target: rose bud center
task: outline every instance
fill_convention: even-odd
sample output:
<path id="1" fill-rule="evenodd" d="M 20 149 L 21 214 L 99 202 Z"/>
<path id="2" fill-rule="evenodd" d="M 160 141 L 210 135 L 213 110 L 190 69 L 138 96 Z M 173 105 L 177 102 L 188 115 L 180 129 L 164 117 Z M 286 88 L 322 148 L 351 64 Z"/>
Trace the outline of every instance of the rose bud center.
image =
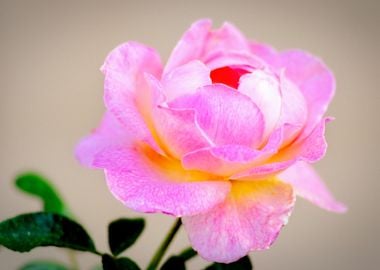
<path id="1" fill-rule="evenodd" d="M 239 82 L 240 77 L 245 74 L 249 72 L 245 70 L 240 68 L 234 68 L 227 66 L 219 68 L 218 68 L 211 71 L 210 76 L 213 83 L 221 83 L 229 86 L 236 89 L 238 88 Z"/>

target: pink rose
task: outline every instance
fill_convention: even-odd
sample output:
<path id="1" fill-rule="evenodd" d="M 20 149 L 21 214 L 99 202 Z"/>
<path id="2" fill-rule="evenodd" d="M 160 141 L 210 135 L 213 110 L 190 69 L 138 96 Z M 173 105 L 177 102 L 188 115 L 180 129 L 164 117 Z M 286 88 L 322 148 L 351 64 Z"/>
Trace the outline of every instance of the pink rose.
<path id="1" fill-rule="evenodd" d="M 273 243 L 292 211 L 296 194 L 327 210 L 338 212 L 345 212 L 345 206 L 335 200 L 322 181 L 309 164 L 318 161 L 324 156 L 327 146 L 324 136 L 325 125 L 330 119 L 323 116 L 334 93 L 335 85 L 334 76 L 321 60 L 305 52 L 298 50 L 279 52 L 269 46 L 248 40 L 237 28 L 227 22 L 218 30 L 211 30 L 211 20 L 201 20 L 194 23 L 185 33 L 174 49 L 166 65 L 162 66 L 159 56 L 155 50 L 137 42 L 128 42 L 117 47 L 107 57 L 101 69 L 105 76 L 105 90 L 104 99 L 107 110 L 99 127 L 90 135 L 82 140 L 77 149 L 77 156 L 81 163 L 92 167 L 104 169 L 110 192 L 128 207 L 137 211 L 149 213 L 158 212 L 181 217 L 192 246 L 206 260 L 228 263 L 239 259 L 251 251 L 266 249 Z"/>

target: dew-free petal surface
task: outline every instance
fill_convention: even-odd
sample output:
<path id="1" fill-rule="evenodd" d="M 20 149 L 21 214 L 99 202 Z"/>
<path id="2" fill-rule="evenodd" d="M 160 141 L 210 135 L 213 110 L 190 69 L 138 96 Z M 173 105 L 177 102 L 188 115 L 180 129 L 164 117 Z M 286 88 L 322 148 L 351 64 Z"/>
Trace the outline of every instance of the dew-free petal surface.
<path id="1" fill-rule="evenodd" d="M 325 118 L 319 123 L 308 137 L 299 141 L 297 141 L 281 150 L 270 159 L 269 159 L 265 165 L 258 166 L 243 172 L 238 173 L 232 176 L 231 179 L 249 180 L 256 179 L 261 179 L 272 176 L 286 169 L 298 161 L 304 161 L 312 163 L 318 161 L 325 155 L 327 148 L 327 143 L 324 136 L 326 123 L 332 120 L 329 118 Z"/>
<path id="2" fill-rule="evenodd" d="M 164 72 L 165 74 L 174 68 L 182 65 L 196 59 L 201 59 L 208 36 L 212 25 L 212 21 L 208 19 L 202 19 L 204 20 L 199 20 L 193 23 L 187 31 L 183 35 L 173 50 L 166 64 Z"/>
<path id="3" fill-rule="evenodd" d="M 188 234 L 189 239 L 194 249 L 206 260 L 227 263 L 233 262 L 244 256 L 250 251 L 266 249 L 275 241 L 282 227 L 286 224 L 293 207 L 295 200 L 291 186 L 274 179 L 269 180 L 246 182 L 238 182 L 232 181 L 232 189 L 230 194 L 225 201 L 208 212 L 201 214 L 182 218 L 183 224 Z"/>
<path id="4" fill-rule="evenodd" d="M 244 58 L 251 58 L 249 55 L 250 50 L 248 41 L 242 33 L 232 24 L 226 21 L 220 28 L 213 30 L 211 20 L 203 19 L 195 22 L 191 26 L 184 34 L 174 49 L 168 60 L 164 74 L 175 68 L 193 60 L 200 60 L 206 64 L 213 68 L 221 67 L 223 62 L 224 64 L 238 64 Z M 231 61 L 227 63 L 222 61 L 228 58 L 231 59 L 238 59 L 238 62 Z M 239 52 L 240 54 L 239 58 L 235 57 Z M 221 62 L 215 62 L 216 59 L 220 60 Z M 244 59 L 244 63 L 248 62 Z"/>
<path id="5" fill-rule="evenodd" d="M 113 114 L 120 122 L 128 128 L 128 132 L 134 134 L 142 140 L 147 141 L 153 146 L 157 148 L 156 143 L 153 138 L 150 121 L 151 101 L 153 98 L 146 80 L 146 74 L 150 74 L 153 76 L 160 76 L 162 68 L 159 57 L 156 51 L 144 45 L 134 42 L 129 42 L 119 46 L 110 52 L 101 70 L 105 73 L 104 89 L 104 98 L 105 104 L 109 112 Z"/>
<path id="6" fill-rule="evenodd" d="M 165 74 L 161 82 L 163 86 L 163 93 L 168 101 L 172 100 L 182 95 L 195 93 L 198 88 L 207 85 L 211 85 L 210 73 L 210 69 L 201 62 L 196 60 L 194 60 L 186 64 L 173 69 L 169 73 Z"/>
<path id="7" fill-rule="evenodd" d="M 185 171 L 177 162 L 160 155 L 145 145 L 136 145 L 132 147 L 118 148 L 105 151 L 97 155 L 94 162 L 96 166 L 105 169 L 107 183 L 111 192 L 117 198 L 128 207 L 136 211 L 145 212 L 160 212 L 176 216 L 192 215 L 207 211 L 224 200 L 230 190 L 230 183 L 227 181 L 220 181 L 211 175 L 206 174 L 194 171 Z"/>
<path id="8" fill-rule="evenodd" d="M 170 154 L 179 159 L 187 153 L 212 145 L 212 143 L 197 123 L 195 110 L 189 109 L 175 109 L 163 107 L 158 107 L 155 111 L 155 117 L 154 119 L 157 132 L 163 144 L 165 144 L 165 148 Z"/>
<path id="9" fill-rule="evenodd" d="M 276 126 L 279 120 L 281 111 L 282 104 L 282 98 L 279 84 L 277 78 L 270 74 L 264 71 L 260 70 L 256 70 L 251 73 L 244 75 L 240 78 L 240 82 L 238 90 L 241 93 L 251 98 L 251 99 L 258 107 L 262 113 L 264 118 L 265 125 L 264 138 L 267 138 Z"/>
<path id="10" fill-rule="evenodd" d="M 97 128 L 93 130 L 91 134 L 83 138 L 76 147 L 75 152 L 76 157 L 82 165 L 93 167 L 93 163 L 95 155 L 103 151 L 108 148 L 117 146 L 118 145 L 128 145 L 135 140 L 134 134 L 128 133 L 126 128 L 110 113 L 106 111 L 100 124 Z"/>
<path id="11" fill-rule="evenodd" d="M 278 52 L 272 47 L 263 43 L 251 42 L 250 45 L 252 53 L 260 57 L 270 65 L 278 70 L 284 69 L 286 77 L 298 86 L 305 98 L 308 110 L 308 119 L 302 136 L 306 138 L 310 133 L 321 120 L 335 92 L 335 79 L 333 74 L 321 59 L 312 55 L 309 53 L 298 49 L 288 50 L 282 52 Z"/>
<path id="12" fill-rule="evenodd" d="M 278 176 L 279 179 L 287 183 L 292 185 L 297 195 L 308 200 L 314 204 L 324 209 L 334 212 L 342 213 L 346 211 L 347 207 L 342 203 L 336 200 L 323 181 L 319 176 L 312 166 L 311 166 L 305 162 L 301 161 L 296 163 L 290 167 L 280 174 Z"/>
<path id="13" fill-rule="evenodd" d="M 257 165 L 265 163 L 265 161 L 278 151 L 283 141 L 283 128 L 279 128 L 272 133 L 264 147 L 260 150 L 256 150 L 250 147 L 238 145 L 227 145 L 206 147 L 189 153 L 183 157 L 182 162 L 183 167 L 187 169 L 193 169 L 211 173 L 216 175 L 229 176 Z"/>
<path id="14" fill-rule="evenodd" d="M 198 90 L 196 94 L 183 96 L 169 103 L 169 107 L 187 109 L 194 109 L 196 112 L 196 119 L 200 126 L 215 145 L 234 144 L 238 144 L 253 147 L 258 147 L 261 143 L 264 130 L 264 120 L 261 112 L 255 104 L 246 96 L 229 87 L 222 84 L 214 84 L 214 85 L 203 87 Z"/>

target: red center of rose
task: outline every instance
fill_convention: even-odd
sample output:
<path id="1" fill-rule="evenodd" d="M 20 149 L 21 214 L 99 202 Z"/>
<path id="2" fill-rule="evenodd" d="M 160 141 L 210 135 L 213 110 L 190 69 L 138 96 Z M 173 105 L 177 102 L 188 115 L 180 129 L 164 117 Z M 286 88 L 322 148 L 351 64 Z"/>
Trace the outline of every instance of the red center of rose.
<path id="1" fill-rule="evenodd" d="M 239 82 L 240 77 L 245 74 L 249 72 L 245 70 L 238 68 L 233 68 L 226 66 L 224 67 L 218 68 L 211 71 L 210 76 L 213 83 L 221 83 L 229 86 L 236 89 L 238 88 Z"/>

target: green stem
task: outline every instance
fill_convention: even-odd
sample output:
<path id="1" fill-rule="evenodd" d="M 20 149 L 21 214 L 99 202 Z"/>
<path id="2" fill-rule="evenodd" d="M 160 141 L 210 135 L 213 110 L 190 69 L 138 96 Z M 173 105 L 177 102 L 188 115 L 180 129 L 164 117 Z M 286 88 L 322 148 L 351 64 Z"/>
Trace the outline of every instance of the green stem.
<path id="1" fill-rule="evenodd" d="M 166 237 L 159 247 L 148 265 L 147 270 L 156 270 L 169 245 L 173 239 L 175 235 L 179 229 L 181 225 L 181 220 L 179 217 L 169 231 Z"/>

